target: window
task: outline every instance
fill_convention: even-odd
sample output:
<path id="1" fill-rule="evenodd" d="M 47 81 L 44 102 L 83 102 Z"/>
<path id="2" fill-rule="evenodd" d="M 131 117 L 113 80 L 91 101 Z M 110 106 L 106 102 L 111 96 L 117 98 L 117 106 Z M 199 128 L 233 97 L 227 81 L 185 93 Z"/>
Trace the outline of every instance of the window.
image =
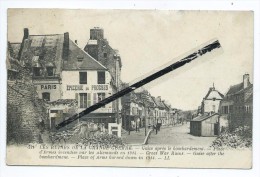
<path id="1" fill-rule="evenodd" d="M 222 113 L 224 114 L 228 114 L 229 113 L 228 110 L 228 106 L 223 106 L 222 109 Z"/>
<path id="2" fill-rule="evenodd" d="M 103 53 L 104 58 L 107 58 L 107 53 Z"/>
<path id="3" fill-rule="evenodd" d="M 246 105 L 245 108 L 246 113 L 250 113 L 250 106 L 248 105 Z"/>
<path id="4" fill-rule="evenodd" d="M 50 101 L 50 93 L 49 92 L 45 92 L 43 93 L 42 94 L 42 99 L 46 101 Z"/>
<path id="5" fill-rule="evenodd" d="M 46 68 L 47 70 L 47 76 L 53 76 L 54 74 L 53 70 L 54 72 L 53 67 L 48 67 Z"/>
<path id="6" fill-rule="evenodd" d="M 86 108 L 91 106 L 91 97 L 90 93 L 79 93 L 79 104 L 80 108 Z"/>
<path id="7" fill-rule="evenodd" d="M 87 72 L 79 72 L 79 83 L 82 84 L 87 84 Z"/>
<path id="8" fill-rule="evenodd" d="M 105 72 L 103 71 L 98 71 L 98 84 L 105 84 Z"/>
<path id="9" fill-rule="evenodd" d="M 58 110 L 50 110 L 50 113 L 58 113 Z"/>
<path id="10" fill-rule="evenodd" d="M 33 75 L 36 76 L 40 76 L 40 68 L 38 67 L 34 67 L 33 70 Z"/>

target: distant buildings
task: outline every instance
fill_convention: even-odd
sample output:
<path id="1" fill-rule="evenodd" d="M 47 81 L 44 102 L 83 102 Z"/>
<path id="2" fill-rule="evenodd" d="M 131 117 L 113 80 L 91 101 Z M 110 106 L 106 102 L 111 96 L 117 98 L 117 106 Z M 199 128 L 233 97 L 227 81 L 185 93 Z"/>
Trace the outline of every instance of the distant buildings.
<path id="1" fill-rule="evenodd" d="M 164 101 L 159 97 L 156 98 L 151 95 L 147 90 L 144 90 L 140 91 L 132 92 L 130 93 L 125 95 L 121 98 L 122 102 L 123 127 L 128 130 L 135 130 L 142 127 L 146 127 L 150 128 L 154 126 L 159 123 L 160 124 L 164 126 L 175 125 L 177 121 L 176 118 L 177 118 L 176 113 L 177 115 L 176 109 L 171 108 L 171 106 Z M 125 88 L 127 85 L 123 84 Z"/>
<path id="2" fill-rule="evenodd" d="M 203 99 L 201 106 L 200 105 L 198 109 L 198 113 L 197 117 L 193 118 L 190 123 L 190 133 L 197 136 L 213 136 L 217 135 L 223 131 L 228 128 L 232 130 L 237 127 L 242 126 L 248 126 L 252 127 L 253 100 L 253 84 L 250 83 L 249 74 L 245 74 L 241 83 L 231 86 L 227 92 L 225 96 L 224 96 L 213 87 L 209 89 L 208 93 L 206 95 Z"/>

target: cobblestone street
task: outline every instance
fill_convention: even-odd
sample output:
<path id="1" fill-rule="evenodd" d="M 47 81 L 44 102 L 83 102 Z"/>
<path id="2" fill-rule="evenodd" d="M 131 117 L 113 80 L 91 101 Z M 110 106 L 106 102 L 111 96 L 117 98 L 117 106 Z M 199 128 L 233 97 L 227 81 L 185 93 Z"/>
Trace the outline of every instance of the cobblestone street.
<path id="1" fill-rule="evenodd" d="M 150 138 L 148 142 L 149 145 L 160 145 L 164 144 L 176 146 L 210 146 L 212 142 L 217 138 L 215 137 L 202 137 L 194 136 L 189 134 L 190 129 L 189 128 L 189 123 L 187 123 L 187 124 L 174 126 L 173 128 L 172 126 L 166 127 L 161 127 L 161 129 L 156 135 L 155 131 L 152 132 Z M 124 142 L 128 144 L 141 144 L 143 143 L 145 138 L 144 133 L 144 129 L 142 129 L 138 132 L 132 131 L 128 136 L 128 132 L 124 132 L 122 137 L 123 141 Z M 148 128 L 147 133 L 149 130 Z"/>

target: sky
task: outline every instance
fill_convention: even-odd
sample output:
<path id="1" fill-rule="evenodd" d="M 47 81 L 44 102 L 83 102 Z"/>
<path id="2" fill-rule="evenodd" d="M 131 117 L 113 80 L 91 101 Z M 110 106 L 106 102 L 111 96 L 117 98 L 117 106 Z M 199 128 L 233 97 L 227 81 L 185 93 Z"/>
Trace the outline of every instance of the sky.
<path id="1" fill-rule="evenodd" d="M 132 10 L 76 10 L 40 9 L 36 10 L 30 9 L 10 9 L 8 12 L 8 40 L 11 42 L 21 42 L 23 35 L 23 28 L 29 28 L 29 34 L 60 34 L 68 31 L 72 40 L 77 40 L 80 47 L 84 48 L 89 38 L 89 30 L 94 27 L 100 27 L 104 29 L 104 35 L 113 49 L 118 49 L 122 60 L 122 79 L 124 82 L 131 83 L 146 74 L 159 68 L 169 62 L 173 63 L 178 60 L 178 56 L 185 54 L 189 54 L 191 50 L 210 40 L 215 38 L 219 40 L 223 50 L 222 54 L 216 56 L 201 60 L 201 62 L 191 63 L 176 72 L 174 71 L 154 81 L 146 86 L 150 93 L 155 96 L 160 96 L 171 104 L 175 108 L 186 110 L 197 109 L 210 87 L 214 84 L 216 89 L 225 95 L 231 85 L 237 84 L 242 82 L 243 73 L 250 73 L 250 81 L 253 83 L 253 13 L 248 11 L 186 11 Z"/>

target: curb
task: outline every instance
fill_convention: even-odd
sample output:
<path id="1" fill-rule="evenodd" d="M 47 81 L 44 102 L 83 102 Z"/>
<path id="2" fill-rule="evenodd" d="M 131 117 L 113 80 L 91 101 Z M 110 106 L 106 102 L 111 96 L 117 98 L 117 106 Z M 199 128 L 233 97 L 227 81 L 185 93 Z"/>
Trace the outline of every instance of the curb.
<path id="1" fill-rule="evenodd" d="M 148 143 L 148 141 L 150 137 L 151 133 L 153 130 L 152 129 L 150 130 L 149 131 L 146 137 L 145 138 L 144 143 L 143 141 L 142 145 L 147 145 Z"/>

